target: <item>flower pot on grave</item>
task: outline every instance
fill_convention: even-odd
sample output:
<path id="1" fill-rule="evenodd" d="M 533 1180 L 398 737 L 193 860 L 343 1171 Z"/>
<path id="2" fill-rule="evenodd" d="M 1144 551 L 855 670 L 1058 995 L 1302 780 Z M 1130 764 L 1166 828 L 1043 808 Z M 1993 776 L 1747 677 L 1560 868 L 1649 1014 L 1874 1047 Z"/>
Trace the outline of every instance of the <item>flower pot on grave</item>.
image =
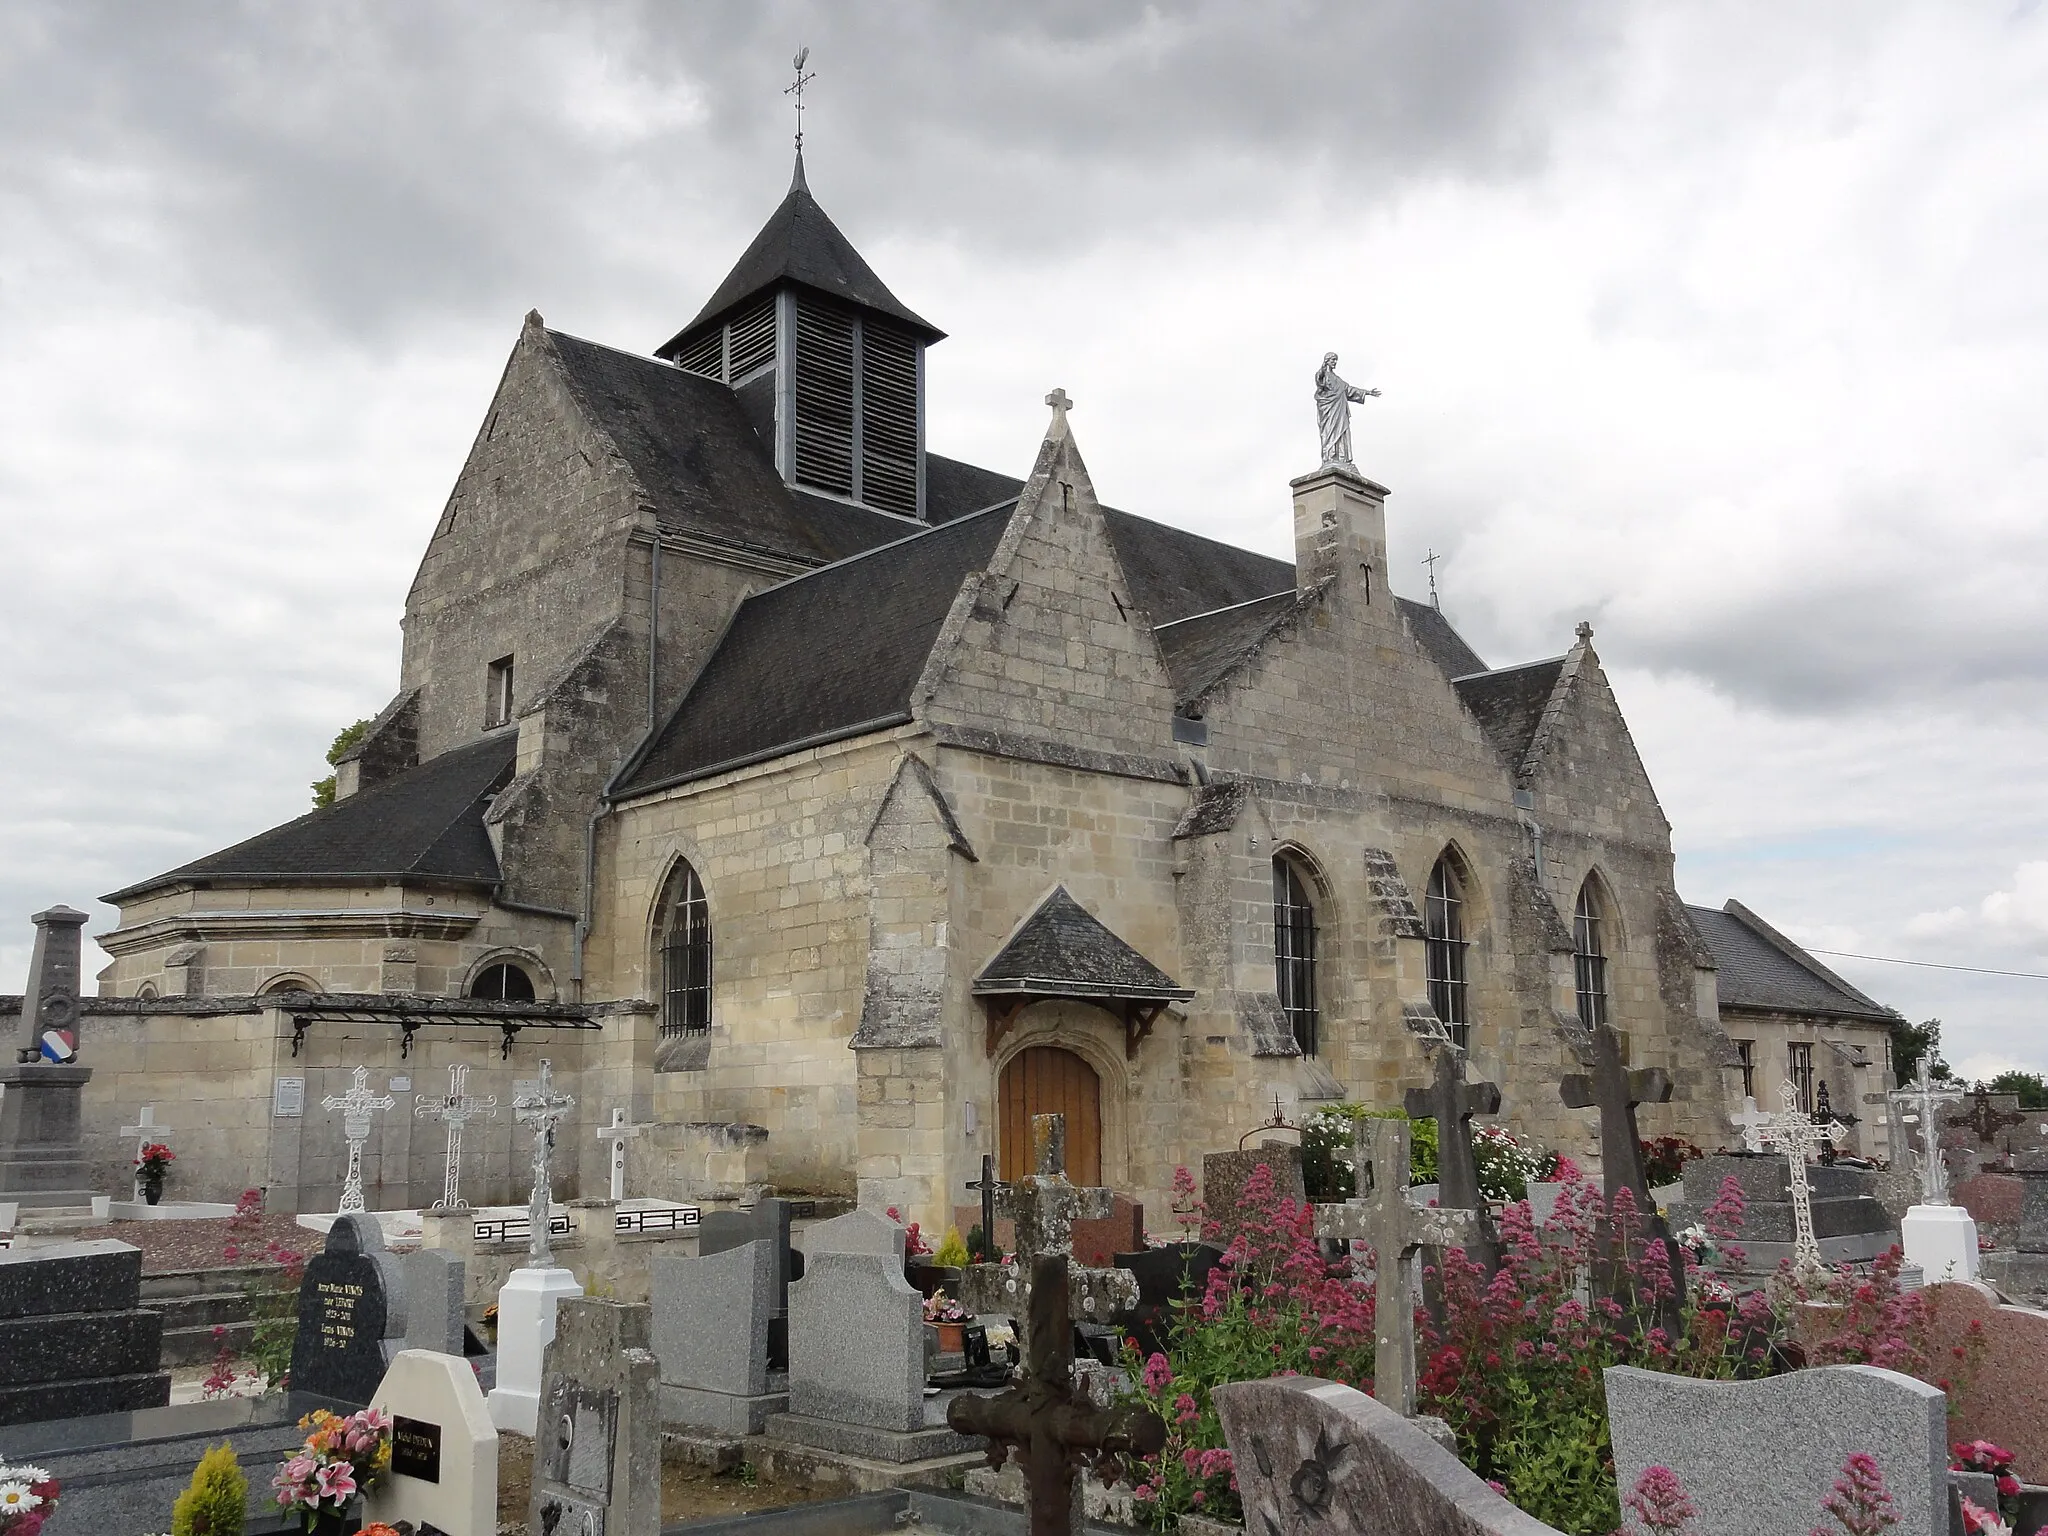
<path id="1" fill-rule="evenodd" d="M 164 1185 L 161 1176 L 153 1179 L 146 1178 L 142 1183 L 142 1195 L 145 1202 L 152 1207 L 158 1205 L 162 1197 Z"/>
<path id="2" fill-rule="evenodd" d="M 941 1321 L 936 1324 L 940 1352 L 950 1354 L 965 1354 L 965 1320 L 956 1322 Z"/>

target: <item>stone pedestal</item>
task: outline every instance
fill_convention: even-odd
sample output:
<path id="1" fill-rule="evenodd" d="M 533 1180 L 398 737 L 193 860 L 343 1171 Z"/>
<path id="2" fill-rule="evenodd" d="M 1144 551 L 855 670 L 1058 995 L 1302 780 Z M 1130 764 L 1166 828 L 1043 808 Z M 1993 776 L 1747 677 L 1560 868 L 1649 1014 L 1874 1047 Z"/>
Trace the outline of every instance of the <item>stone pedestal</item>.
<path id="1" fill-rule="evenodd" d="M 555 1337 L 557 1308 L 562 1300 L 584 1294 L 572 1272 L 565 1268 L 523 1268 L 513 1271 L 499 1294 L 497 1384 L 489 1395 L 490 1417 L 498 1429 L 531 1437 L 535 1435 L 546 1350 Z"/>
<path id="2" fill-rule="evenodd" d="M 1905 1262 L 1920 1267 L 1928 1284 L 1950 1281 L 1973 1281 L 1978 1278 L 1979 1266 L 1977 1227 L 1967 1210 L 1957 1206 L 1913 1205 L 1900 1222 Z"/>
<path id="3" fill-rule="evenodd" d="M 41 1064 L 0 1065 L 0 1192 L 0 1199 L 17 1203 L 24 1210 L 91 1205 L 94 1193 L 89 1185 L 82 1139 L 81 1094 L 93 1071 L 85 1066 Z"/>

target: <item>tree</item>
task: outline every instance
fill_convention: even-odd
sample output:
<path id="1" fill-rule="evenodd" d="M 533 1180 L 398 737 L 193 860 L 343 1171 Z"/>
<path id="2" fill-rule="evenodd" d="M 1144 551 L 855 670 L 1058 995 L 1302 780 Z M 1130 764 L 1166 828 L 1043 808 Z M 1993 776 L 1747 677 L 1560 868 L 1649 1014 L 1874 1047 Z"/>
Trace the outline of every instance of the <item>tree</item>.
<path id="1" fill-rule="evenodd" d="M 1937 1081 L 1953 1081 L 1953 1071 L 1940 1055 L 1941 1022 L 1937 1017 L 1914 1026 L 1899 1018 L 1889 1025 L 1893 1063 L 1898 1085 L 1903 1085 L 1916 1079 L 1921 1058 L 1928 1057 L 1930 1078 Z"/>
<path id="2" fill-rule="evenodd" d="M 373 722 L 366 718 L 360 719 L 339 732 L 326 754 L 326 761 L 331 767 L 337 765 L 343 754 L 360 742 Z M 315 809 L 331 806 L 336 799 L 337 777 L 333 773 L 311 785 Z"/>
<path id="3" fill-rule="evenodd" d="M 2017 1095 L 2020 1108 L 2024 1110 L 2048 1109 L 2048 1082 L 2041 1074 L 2011 1070 L 1996 1075 L 1986 1086 L 1992 1093 L 2011 1093 Z"/>

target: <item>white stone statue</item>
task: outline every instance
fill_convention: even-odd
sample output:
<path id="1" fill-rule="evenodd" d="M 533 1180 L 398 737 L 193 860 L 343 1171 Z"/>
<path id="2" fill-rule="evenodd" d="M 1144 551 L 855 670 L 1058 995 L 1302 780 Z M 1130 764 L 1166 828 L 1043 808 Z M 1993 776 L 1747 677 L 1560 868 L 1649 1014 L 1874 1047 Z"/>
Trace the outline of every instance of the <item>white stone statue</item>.
<path id="1" fill-rule="evenodd" d="M 1350 385 L 1335 372 L 1339 354 L 1328 352 L 1315 376 L 1315 393 L 1323 466 L 1353 467 L 1351 445 L 1350 404 L 1379 396 L 1379 389 L 1361 389 Z"/>

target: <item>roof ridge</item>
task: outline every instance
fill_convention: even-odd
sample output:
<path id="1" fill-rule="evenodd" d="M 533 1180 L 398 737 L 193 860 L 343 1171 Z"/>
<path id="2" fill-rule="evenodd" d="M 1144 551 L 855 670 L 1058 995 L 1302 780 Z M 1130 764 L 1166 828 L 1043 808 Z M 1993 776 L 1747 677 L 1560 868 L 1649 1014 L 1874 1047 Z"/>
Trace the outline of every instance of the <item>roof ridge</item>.
<path id="1" fill-rule="evenodd" d="M 1154 625 L 1155 631 L 1235 611 L 1278 598 L 1299 595 L 1292 589 L 1283 589 L 1256 597 Z"/>
<path id="2" fill-rule="evenodd" d="M 744 598 L 740 606 L 782 591 L 801 582 L 836 571 L 844 567 L 946 530 L 959 528 L 981 517 L 1014 505 L 1018 498 L 1014 497 L 958 516 L 943 523 L 925 525 L 905 535 L 792 575 Z"/>

